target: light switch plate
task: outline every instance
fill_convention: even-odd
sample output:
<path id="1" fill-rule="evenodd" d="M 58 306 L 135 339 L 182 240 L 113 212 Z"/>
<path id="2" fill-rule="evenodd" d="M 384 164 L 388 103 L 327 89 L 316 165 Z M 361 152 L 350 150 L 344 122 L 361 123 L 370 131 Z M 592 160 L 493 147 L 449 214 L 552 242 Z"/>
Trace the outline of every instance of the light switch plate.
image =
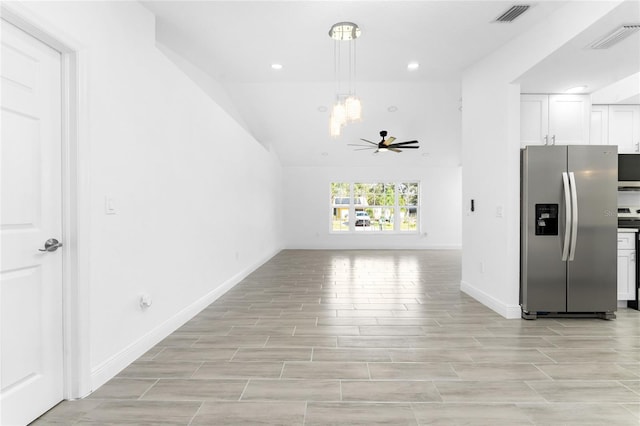
<path id="1" fill-rule="evenodd" d="M 117 213 L 115 205 L 115 202 L 113 198 L 109 196 L 105 197 L 105 214 L 108 215 L 114 215 Z"/>

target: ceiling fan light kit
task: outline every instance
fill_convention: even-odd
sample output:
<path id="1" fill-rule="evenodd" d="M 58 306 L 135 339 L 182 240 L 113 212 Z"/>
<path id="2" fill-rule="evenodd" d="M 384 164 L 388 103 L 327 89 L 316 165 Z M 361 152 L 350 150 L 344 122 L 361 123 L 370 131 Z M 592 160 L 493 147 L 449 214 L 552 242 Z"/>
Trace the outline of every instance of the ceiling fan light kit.
<path id="1" fill-rule="evenodd" d="M 356 96 L 355 87 L 356 61 L 356 40 L 361 34 L 361 30 L 355 23 L 349 22 L 340 22 L 333 25 L 328 33 L 331 39 L 334 40 L 334 70 L 336 86 L 336 101 L 333 106 L 330 116 L 330 136 L 335 137 L 340 136 L 342 127 L 351 122 L 361 121 L 362 115 L 362 105 L 360 99 Z M 341 49 L 346 43 L 347 49 Z"/>

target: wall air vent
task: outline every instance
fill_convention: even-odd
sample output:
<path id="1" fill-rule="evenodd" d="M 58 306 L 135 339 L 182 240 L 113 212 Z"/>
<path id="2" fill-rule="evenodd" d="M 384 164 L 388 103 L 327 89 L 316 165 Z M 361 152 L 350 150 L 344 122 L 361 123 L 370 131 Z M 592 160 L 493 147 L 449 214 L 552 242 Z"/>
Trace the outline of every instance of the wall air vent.
<path id="1" fill-rule="evenodd" d="M 623 25 L 622 27 L 618 28 L 601 38 L 595 41 L 587 47 L 593 49 L 605 49 L 609 48 L 620 41 L 634 33 L 640 30 L 640 24 L 633 24 L 631 25 Z"/>
<path id="2" fill-rule="evenodd" d="M 531 7 L 528 5 L 514 5 L 493 21 L 496 22 L 512 22 Z"/>

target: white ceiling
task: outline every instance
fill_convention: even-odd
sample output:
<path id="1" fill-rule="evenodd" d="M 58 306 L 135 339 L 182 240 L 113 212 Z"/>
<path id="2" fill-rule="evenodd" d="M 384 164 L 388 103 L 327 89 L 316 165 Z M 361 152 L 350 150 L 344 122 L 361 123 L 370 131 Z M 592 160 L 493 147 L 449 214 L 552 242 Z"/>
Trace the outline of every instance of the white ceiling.
<path id="1" fill-rule="evenodd" d="M 640 1 L 634 0 L 625 2 L 593 25 L 587 30 L 576 37 L 524 74 L 521 79 L 521 89 L 523 93 L 563 93 L 566 89 L 581 85 L 588 86 L 586 92 L 591 93 L 640 71 L 640 31 L 608 49 L 590 49 L 586 47 L 624 24 L 640 24 Z"/>
<path id="2" fill-rule="evenodd" d="M 545 19 L 568 1 L 527 2 L 533 7 L 512 23 L 493 23 L 494 19 L 518 1 L 174 1 L 142 2 L 156 16 L 163 43 L 211 76 L 221 84 L 247 128 L 261 143 L 275 150 L 284 166 L 447 166 L 460 164 L 460 77 L 464 69 Z M 638 70 L 638 38 L 628 42 L 630 48 L 607 51 L 609 66 L 582 52 L 582 48 L 615 23 L 628 23 L 638 7 L 638 0 L 630 0 L 627 9 L 594 26 L 593 34 L 583 34 L 522 77 L 521 82 L 527 92 L 556 92 L 568 85 L 574 75 L 594 90 Z M 357 91 L 363 102 L 363 121 L 348 125 L 338 139 L 329 138 L 328 112 L 335 97 L 334 62 L 334 42 L 327 36 L 330 26 L 339 21 L 353 21 L 361 27 L 363 33 L 357 42 Z M 421 149 L 372 155 L 367 151 L 355 151 L 346 143 L 357 143 L 360 137 L 377 141 L 379 131 L 384 129 L 400 140 L 419 139 Z M 420 62 L 418 71 L 407 71 L 409 61 Z M 276 62 L 284 66 L 279 72 L 270 68 Z M 390 113 L 389 106 L 398 110 Z"/>

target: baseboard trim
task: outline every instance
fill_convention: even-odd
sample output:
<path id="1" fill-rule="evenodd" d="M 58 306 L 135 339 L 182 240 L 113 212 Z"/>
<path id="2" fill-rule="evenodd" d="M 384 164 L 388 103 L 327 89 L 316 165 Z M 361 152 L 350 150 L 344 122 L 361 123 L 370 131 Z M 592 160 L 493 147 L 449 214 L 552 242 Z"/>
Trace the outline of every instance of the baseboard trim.
<path id="1" fill-rule="evenodd" d="M 239 272 L 205 295 L 180 311 L 146 334 L 91 370 L 91 392 L 96 390 L 141 356 L 192 318 L 236 285 L 259 267 L 282 250 L 276 249 L 260 260 Z"/>
<path id="2" fill-rule="evenodd" d="M 418 246 L 413 245 L 411 246 L 398 246 L 394 245 L 388 246 L 382 246 L 362 244 L 352 244 L 348 245 L 340 244 L 331 245 L 313 244 L 292 244 L 285 247 L 289 250 L 461 250 L 461 245 L 440 245 Z"/>
<path id="3" fill-rule="evenodd" d="M 460 287 L 461 291 L 462 291 L 496 312 L 505 318 L 511 319 L 521 318 L 521 309 L 519 305 L 509 305 L 502 302 L 473 286 L 462 279 Z"/>

